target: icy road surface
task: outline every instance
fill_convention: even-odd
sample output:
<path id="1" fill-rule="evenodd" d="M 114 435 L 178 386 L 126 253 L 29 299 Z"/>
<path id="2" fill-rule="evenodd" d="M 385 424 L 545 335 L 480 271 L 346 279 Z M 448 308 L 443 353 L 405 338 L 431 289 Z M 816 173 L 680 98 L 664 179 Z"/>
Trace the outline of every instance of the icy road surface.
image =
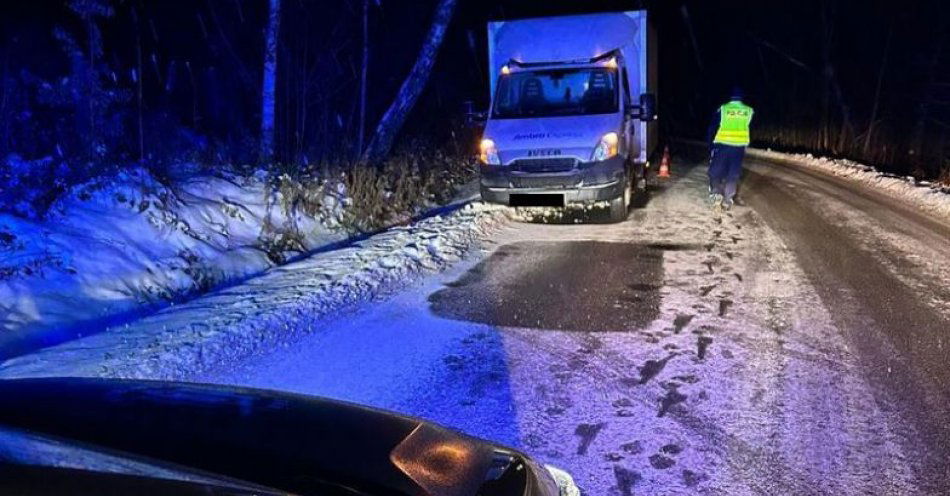
<path id="1" fill-rule="evenodd" d="M 568 469 L 589 495 L 672 494 L 949 494 L 950 485 L 950 366 L 946 360 L 950 334 L 950 228 L 879 194 L 830 177 L 789 166 L 748 159 L 749 172 L 742 192 L 750 205 L 719 216 L 705 208 L 705 167 L 676 163 L 677 175 L 623 224 L 512 223 L 488 238 L 476 255 L 401 292 L 321 323 L 313 333 L 261 354 L 224 364 L 192 379 L 288 390 L 338 398 L 412 414 L 523 449 L 541 460 Z"/>

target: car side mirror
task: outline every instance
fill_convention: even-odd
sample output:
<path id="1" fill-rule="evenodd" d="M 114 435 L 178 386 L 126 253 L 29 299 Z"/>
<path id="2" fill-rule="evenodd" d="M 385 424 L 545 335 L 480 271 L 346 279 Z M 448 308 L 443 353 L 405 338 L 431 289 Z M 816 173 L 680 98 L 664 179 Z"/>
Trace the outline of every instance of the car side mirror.
<path id="1" fill-rule="evenodd" d="M 640 112 L 638 118 L 643 121 L 652 121 L 657 118 L 656 109 L 657 104 L 655 95 L 651 93 L 645 93 L 640 95 L 640 102 L 639 106 Z"/>

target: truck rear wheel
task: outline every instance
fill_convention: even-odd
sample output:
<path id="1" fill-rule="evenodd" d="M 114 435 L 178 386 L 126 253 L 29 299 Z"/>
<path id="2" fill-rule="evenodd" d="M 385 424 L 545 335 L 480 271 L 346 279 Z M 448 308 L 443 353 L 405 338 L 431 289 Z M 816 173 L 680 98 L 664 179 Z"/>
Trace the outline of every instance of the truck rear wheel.
<path id="1" fill-rule="evenodd" d="M 646 192 L 648 188 L 647 171 L 646 165 L 641 163 L 636 166 L 635 187 L 634 194 L 641 194 Z"/>

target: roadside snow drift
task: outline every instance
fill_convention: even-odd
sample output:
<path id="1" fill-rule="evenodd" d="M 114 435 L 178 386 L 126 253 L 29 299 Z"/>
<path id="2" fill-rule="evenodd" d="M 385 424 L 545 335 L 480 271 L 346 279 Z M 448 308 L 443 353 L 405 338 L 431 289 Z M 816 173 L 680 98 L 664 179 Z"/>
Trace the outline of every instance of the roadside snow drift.
<path id="1" fill-rule="evenodd" d="M 881 172 L 872 167 L 849 160 L 843 160 L 816 157 L 811 154 L 793 154 L 750 148 L 748 152 L 749 156 L 783 162 L 789 162 L 853 181 L 881 191 L 889 196 L 900 200 L 950 221 L 950 187 L 923 181 L 918 181 L 912 177 L 901 177 Z"/>
<path id="2" fill-rule="evenodd" d="M 404 282 L 411 274 L 440 269 L 457 260 L 479 239 L 507 219 L 507 208 L 473 203 L 446 215 L 427 218 L 407 226 L 397 227 L 340 249 L 316 254 L 302 260 L 275 268 L 260 276 L 184 304 L 169 307 L 132 323 L 107 329 L 103 332 L 9 360 L 0 365 L 0 377 L 46 376 L 96 376 L 176 379 L 185 377 L 214 364 L 245 355 L 275 342 L 294 339 L 294 334 L 312 332 L 327 314 L 379 294 L 388 287 Z"/>
<path id="3" fill-rule="evenodd" d="M 255 274 L 287 259 L 347 237 L 337 222 L 344 203 L 343 192 L 324 185 L 312 188 L 310 203 L 299 201 L 299 191 L 268 187 L 264 174 L 240 177 L 197 177 L 168 188 L 141 169 L 121 172 L 117 177 L 76 186 L 58 201 L 43 221 L 31 221 L 0 212 L 0 348 L 28 340 L 38 340 L 34 345 L 62 339 L 54 336 L 79 335 L 100 327 L 117 315 L 165 303 Z"/>

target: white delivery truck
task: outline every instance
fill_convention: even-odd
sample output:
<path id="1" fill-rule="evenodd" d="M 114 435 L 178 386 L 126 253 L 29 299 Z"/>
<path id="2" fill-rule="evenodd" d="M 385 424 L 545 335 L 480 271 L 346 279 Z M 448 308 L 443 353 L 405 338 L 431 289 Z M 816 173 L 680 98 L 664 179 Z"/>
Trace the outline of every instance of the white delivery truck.
<path id="1" fill-rule="evenodd" d="M 609 202 L 612 221 L 624 220 L 636 189 L 645 189 L 647 164 L 656 149 L 656 46 L 646 10 L 491 22 L 488 27 L 491 102 L 480 147 L 481 194 L 484 201 L 515 206 L 565 206 L 572 203 Z"/>

